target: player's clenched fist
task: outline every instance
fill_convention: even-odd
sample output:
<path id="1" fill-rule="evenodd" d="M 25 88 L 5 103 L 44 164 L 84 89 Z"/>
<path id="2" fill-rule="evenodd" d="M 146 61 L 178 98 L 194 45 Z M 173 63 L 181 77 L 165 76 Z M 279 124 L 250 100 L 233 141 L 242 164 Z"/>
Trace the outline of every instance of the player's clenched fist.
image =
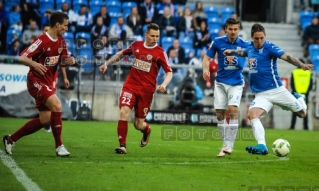
<path id="1" fill-rule="evenodd" d="M 210 72 L 207 70 L 203 70 L 203 76 L 204 80 L 209 80 L 210 78 Z"/>
<path id="2" fill-rule="evenodd" d="M 105 72 L 107 69 L 107 68 L 106 64 L 104 64 L 100 66 L 99 69 L 100 72 L 105 73 Z"/>
<path id="3" fill-rule="evenodd" d="M 74 65 L 75 63 L 75 58 L 72 56 L 65 59 L 65 64 L 68 65 Z"/>
<path id="4" fill-rule="evenodd" d="M 166 92 L 166 86 L 162 85 L 160 85 L 159 87 L 158 85 L 158 90 L 163 93 Z"/>

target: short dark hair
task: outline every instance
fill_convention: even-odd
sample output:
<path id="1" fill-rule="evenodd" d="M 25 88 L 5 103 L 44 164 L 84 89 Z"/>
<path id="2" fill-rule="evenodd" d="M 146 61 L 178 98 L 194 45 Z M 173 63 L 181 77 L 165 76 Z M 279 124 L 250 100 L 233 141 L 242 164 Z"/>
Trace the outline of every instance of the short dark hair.
<path id="1" fill-rule="evenodd" d="M 225 23 L 225 28 L 229 26 L 227 25 L 231 25 L 238 24 L 240 27 L 240 21 L 238 19 L 232 18 L 228 18 Z"/>
<path id="2" fill-rule="evenodd" d="M 62 12 L 60 12 L 56 11 L 58 12 L 54 12 L 51 14 L 50 21 L 50 27 L 54 27 L 56 24 L 57 23 L 63 24 L 64 20 L 69 20 L 69 19 L 68 15 Z"/>
<path id="3" fill-rule="evenodd" d="M 265 29 L 261 24 L 257 23 L 256 23 L 252 26 L 251 31 L 251 38 L 253 36 L 255 32 L 264 32 L 262 33 L 266 34 Z"/>
<path id="4" fill-rule="evenodd" d="M 147 33 L 152 29 L 153 30 L 157 30 L 155 31 L 159 30 L 159 26 L 158 25 L 154 23 L 151 23 L 147 25 L 146 33 Z"/>
<path id="5" fill-rule="evenodd" d="M 43 25 L 42 29 L 44 29 L 46 27 L 50 27 L 50 24 L 47 23 Z"/>

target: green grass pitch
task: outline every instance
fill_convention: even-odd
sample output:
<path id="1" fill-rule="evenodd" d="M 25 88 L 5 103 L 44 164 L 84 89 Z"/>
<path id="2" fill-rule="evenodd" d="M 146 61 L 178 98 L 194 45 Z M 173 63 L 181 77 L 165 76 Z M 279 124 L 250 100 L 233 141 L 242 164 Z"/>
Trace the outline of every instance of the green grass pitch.
<path id="1" fill-rule="evenodd" d="M 251 190 L 255 188 L 265 188 L 270 187 L 279 189 L 289 186 L 297 189 L 303 187 L 312 189 L 319 188 L 319 165 L 318 161 L 319 151 L 319 131 L 298 131 L 266 129 L 266 136 L 269 152 L 266 156 L 248 154 L 245 150 L 246 145 L 256 145 L 255 140 L 244 140 L 240 137 L 235 143 L 235 149 L 232 155 L 228 155 L 224 158 L 217 158 L 216 155 L 219 151 L 221 146 L 221 140 L 209 140 L 201 141 L 192 139 L 183 141 L 177 139 L 168 141 L 163 138 L 163 130 L 172 127 L 172 125 L 151 125 L 152 132 L 149 144 L 145 148 L 138 147 L 142 134 L 130 124 L 127 140 L 127 146 L 128 154 L 124 155 L 115 154 L 114 149 L 118 144 L 117 137 L 116 122 L 97 122 L 63 121 L 63 138 L 65 146 L 71 154 L 69 158 L 60 158 L 55 155 L 53 135 L 42 130 L 30 136 L 25 137 L 18 141 L 11 156 L 17 164 L 26 174 L 33 181 L 43 190 L 79 191 L 90 190 L 94 191 L 101 190 L 137 190 L 141 191 L 152 190 L 223 190 L 227 191 L 234 190 Z M 26 190 L 0 159 L 0 190 Z M 279 138 L 289 140 L 292 149 L 287 158 L 278 158 L 272 153 L 271 146 L 272 142 Z M 29 119 L 0 118 L 0 133 L 1 137 L 6 134 L 12 133 Z M 200 127 L 187 127 L 195 129 Z M 0 150 L 4 151 L 3 145 Z M 217 129 L 215 126 L 210 129 Z"/>

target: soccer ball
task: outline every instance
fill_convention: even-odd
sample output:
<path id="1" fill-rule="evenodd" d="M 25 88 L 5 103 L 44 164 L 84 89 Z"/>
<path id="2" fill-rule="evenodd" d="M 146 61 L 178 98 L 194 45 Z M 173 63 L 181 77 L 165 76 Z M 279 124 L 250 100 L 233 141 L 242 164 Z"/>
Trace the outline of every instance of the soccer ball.
<path id="1" fill-rule="evenodd" d="M 283 139 L 278 139 L 275 141 L 274 142 L 272 146 L 272 149 L 274 154 L 279 157 L 285 157 L 290 151 L 290 145 L 288 141 Z"/>

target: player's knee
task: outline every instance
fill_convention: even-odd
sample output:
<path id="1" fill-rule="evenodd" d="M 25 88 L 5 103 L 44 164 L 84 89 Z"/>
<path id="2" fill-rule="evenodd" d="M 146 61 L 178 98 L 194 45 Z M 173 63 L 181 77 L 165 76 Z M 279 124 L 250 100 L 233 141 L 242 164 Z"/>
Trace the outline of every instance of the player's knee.
<path id="1" fill-rule="evenodd" d="M 143 128 L 143 121 L 142 124 L 139 120 L 135 120 L 134 122 L 134 126 L 136 130 L 142 130 Z"/>
<path id="2" fill-rule="evenodd" d="M 45 116 L 40 116 L 40 121 L 43 126 L 47 126 L 50 125 L 50 114 L 49 116 L 47 115 L 43 115 Z"/>
<path id="3" fill-rule="evenodd" d="M 307 114 L 306 113 L 303 109 L 302 111 L 297 112 L 296 115 L 300 118 L 305 118 Z"/>
<path id="4" fill-rule="evenodd" d="M 247 118 L 250 120 L 252 120 L 260 117 L 256 114 L 252 112 L 248 112 Z"/>
<path id="5" fill-rule="evenodd" d="M 123 119 L 128 119 L 130 112 L 130 111 L 124 108 L 121 108 L 120 113 L 120 118 Z"/>
<path id="6" fill-rule="evenodd" d="M 62 112 L 62 107 L 60 102 L 56 102 L 56 103 L 52 105 L 52 111 L 55 112 Z"/>

